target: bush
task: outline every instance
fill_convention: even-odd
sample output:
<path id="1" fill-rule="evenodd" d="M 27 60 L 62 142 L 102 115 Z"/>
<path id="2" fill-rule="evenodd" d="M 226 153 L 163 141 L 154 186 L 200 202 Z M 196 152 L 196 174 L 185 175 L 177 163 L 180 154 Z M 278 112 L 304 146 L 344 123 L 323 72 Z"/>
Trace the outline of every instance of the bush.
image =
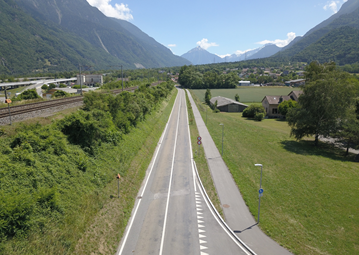
<path id="1" fill-rule="evenodd" d="M 56 90 L 54 94 L 53 94 L 55 98 L 60 97 L 69 97 L 70 95 L 70 94 L 64 91 L 58 90 L 57 92 Z"/>
<path id="2" fill-rule="evenodd" d="M 59 88 L 66 88 L 68 86 L 65 84 L 61 84 L 60 83 Z"/>
<path id="3" fill-rule="evenodd" d="M 92 151 L 93 147 L 103 142 L 107 142 L 116 145 L 120 140 L 122 136 L 120 132 L 116 128 L 112 120 L 110 113 L 99 110 L 94 110 L 90 112 L 79 111 L 74 114 L 68 116 L 64 119 L 59 121 L 58 125 L 60 129 L 64 134 L 68 136 L 68 139 L 71 143 L 79 145 L 89 151 Z"/>
<path id="4" fill-rule="evenodd" d="M 75 85 L 71 88 L 76 89 L 81 89 L 81 85 Z M 89 88 L 85 85 L 82 85 L 82 89 L 87 88 Z"/>
<path id="5" fill-rule="evenodd" d="M 44 84 L 45 85 L 42 85 L 41 89 L 46 90 L 48 89 L 48 85 Z"/>
<path id="6" fill-rule="evenodd" d="M 265 110 L 263 106 L 259 104 L 254 104 L 252 105 L 251 105 L 243 111 L 242 115 L 243 117 L 254 118 L 257 112 L 258 113 L 263 113 L 265 116 Z"/>
<path id="7" fill-rule="evenodd" d="M 49 83 L 48 90 L 49 90 L 57 87 L 56 86 L 55 84 L 51 83 L 50 85 Z"/>
<path id="8" fill-rule="evenodd" d="M 40 98 L 41 97 L 37 94 L 36 89 L 29 89 L 31 90 L 27 90 L 21 93 L 20 95 L 13 99 L 13 101 L 16 101 L 27 100 Z"/>
<path id="9" fill-rule="evenodd" d="M 292 100 L 287 100 L 289 101 L 284 101 L 279 104 L 278 108 L 278 112 L 283 115 L 286 116 L 289 110 L 293 108 L 295 108 L 299 105 L 298 104 L 296 101 Z"/>
<path id="10" fill-rule="evenodd" d="M 257 112 L 254 117 L 255 120 L 258 121 L 262 121 L 264 118 L 265 114 L 263 113 L 261 113 Z"/>

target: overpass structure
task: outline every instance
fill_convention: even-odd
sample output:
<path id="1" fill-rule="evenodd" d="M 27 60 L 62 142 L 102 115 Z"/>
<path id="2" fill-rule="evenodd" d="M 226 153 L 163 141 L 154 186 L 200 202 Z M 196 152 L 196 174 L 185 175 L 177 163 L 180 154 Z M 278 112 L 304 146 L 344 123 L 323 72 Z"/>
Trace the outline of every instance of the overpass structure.
<path id="1" fill-rule="evenodd" d="M 69 82 L 73 81 L 77 81 L 77 77 L 72 77 L 74 78 L 55 79 L 38 80 L 32 81 L 13 82 L 9 83 L 0 83 L 0 90 L 12 88 L 20 86 L 29 86 L 25 88 L 24 91 L 31 89 L 36 89 L 37 92 L 40 97 L 42 97 L 42 93 L 41 88 L 44 84 L 56 83 Z"/>

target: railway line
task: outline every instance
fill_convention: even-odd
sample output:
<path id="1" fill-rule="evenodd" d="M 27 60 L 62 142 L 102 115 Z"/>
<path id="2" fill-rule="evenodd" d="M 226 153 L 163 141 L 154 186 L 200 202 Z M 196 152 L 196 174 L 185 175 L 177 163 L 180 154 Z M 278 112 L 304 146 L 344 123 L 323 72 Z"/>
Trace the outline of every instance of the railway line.
<path id="1" fill-rule="evenodd" d="M 9 118 L 11 114 L 12 118 L 13 117 L 17 115 L 25 114 L 37 111 L 39 111 L 62 106 L 75 103 L 79 103 L 83 101 L 83 96 L 76 96 L 72 97 L 58 99 L 55 99 L 47 101 L 40 102 L 27 104 L 23 105 L 14 106 L 3 108 L 0 109 L 0 120 L 5 118 Z M 124 88 L 123 91 L 133 91 L 137 89 L 138 88 L 137 86 L 135 87 Z M 110 93 L 114 94 L 118 94 L 122 92 L 122 89 L 117 89 L 115 90 L 111 90 Z M 161 82 L 157 82 L 150 85 L 152 86 L 156 86 Z M 106 93 L 108 92 L 104 92 L 102 93 Z M 10 108 L 10 113 L 9 111 Z"/>

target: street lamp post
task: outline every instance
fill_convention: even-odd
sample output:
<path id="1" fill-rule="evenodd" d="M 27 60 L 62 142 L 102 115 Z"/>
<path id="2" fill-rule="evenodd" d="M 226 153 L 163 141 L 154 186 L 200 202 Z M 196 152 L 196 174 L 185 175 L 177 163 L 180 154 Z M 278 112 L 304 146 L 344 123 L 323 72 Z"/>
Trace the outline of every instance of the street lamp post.
<path id="1" fill-rule="evenodd" d="M 207 111 L 208 109 L 206 107 L 206 127 L 207 125 Z"/>
<path id="2" fill-rule="evenodd" d="M 261 189 L 262 175 L 262 168 L 263 168 L 262 164 L 255 164 L 255 166 L 260 166 L 261 168 L 260 184 L 259 195 L 259 199 L 258 214 L 258 219 L 257 223 L 259 223 L 260 217 L 260 203 L 261 197 L 263 193 L 263 190 Z"/>
<path id="3" fill-rule="evenodd" d="M 224 124 L 221 123 L 220 125 L 222 126 L 222 158 L 223 156 L 223 144 L 224 130 Z"/>

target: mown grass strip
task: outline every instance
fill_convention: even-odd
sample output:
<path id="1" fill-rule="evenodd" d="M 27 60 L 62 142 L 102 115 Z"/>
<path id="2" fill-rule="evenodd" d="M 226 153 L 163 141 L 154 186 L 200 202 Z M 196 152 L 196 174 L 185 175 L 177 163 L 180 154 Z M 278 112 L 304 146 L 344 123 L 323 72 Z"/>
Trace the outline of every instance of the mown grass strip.
<path id="1" fill-rule="evenodd" d="M 354 194 L 359 194 L 359 178 L 358 163 L 353 162 L 354 155 L 344 158 L 344 151 L 321 143 L 319 148 L 314 147 L 312 139 L 298 142 L 289 137 L 290 129 L 285 121 L 267 120 L 259 122 L 243 118 L 237 113 L 214 113 L 208 111 L 208 122 L 207 126 L 217 148 L 221 149 L 222 130 L 218 123 L 224 123 L 224 160 L 229 168 L 242 195 L 252 214 L 256 217 L 258 208 L 258 192 L 260 177 L 260 168 L 253 166 L 257 163 L 263 164 L 263 175 L 262 186 L 264 190 L 264 195 L 261 200 L 261 219 L 260 226 L 266 234 L 295 254 L 359 254 L 359 197 Z M 196 96 L 192 94 L 204 120 L 206 116 L 205 107 Z"/>
<path id="2" fill-rule="evenodd" d="M 207 162 L 204 151 L 202 146 L 198 146 L 197 142 L 197 138 L 199 134 L 194 117 L 191 105 L 187 93 L 186 93 L 186 98 L 188 113 L 190 131 L 193 154 L 194 160 L 196 163 L 197 169 L 199 173 L 202 182 L 205 188 L 207 193 L 220 215 L 224 218 L 224 216 L 220 201 L 217 194 L 210 171 L 209 170 Z"/>

